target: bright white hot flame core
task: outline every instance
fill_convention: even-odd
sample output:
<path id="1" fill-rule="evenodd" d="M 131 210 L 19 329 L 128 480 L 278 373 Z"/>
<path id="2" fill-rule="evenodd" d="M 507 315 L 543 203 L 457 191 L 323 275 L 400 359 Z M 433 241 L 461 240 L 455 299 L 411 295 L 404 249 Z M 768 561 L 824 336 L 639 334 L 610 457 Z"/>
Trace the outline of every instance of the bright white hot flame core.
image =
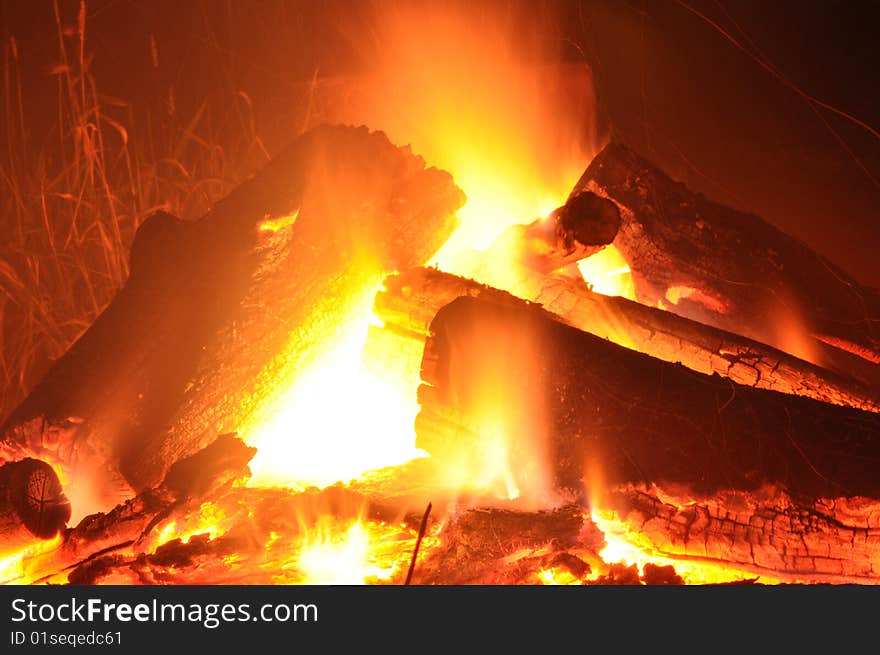
<path id="1" fill-rule="evenodd" d="M 368 470 L 405 462 L 421 454 L 415 447 L 414 420 L 419 408 L 415 398 L 404 398 L 398 389 L 366 370 L 361 357 L 369 326 L 376 321 L 372 312 L 372 302 L 378 288 L 371 291 L 348 323 L 337 328 L 339 337 L 336 345 L 295 380 L 278 404 L 277 412 L 248 436 L 248 442 L 258 446 L 258 451 L 251 463 L 251 485 L 328 485 L 341 480 L 351 480 Z"/>
<path id="2" fill-rule="evenodd" d="M 297 566 L 303 573 L 307 584 L 361 585 L 372 579 L 385 580 L 394 573 L 394 566 L 383 567 L 371 562 L 371 552 L 369 535 L 360 522 L 356 522 L 342 535 L 338 535 L 334 538 L 329 535 L 323 535 L 312 543 L 304 545 L 299 557 Z"/>

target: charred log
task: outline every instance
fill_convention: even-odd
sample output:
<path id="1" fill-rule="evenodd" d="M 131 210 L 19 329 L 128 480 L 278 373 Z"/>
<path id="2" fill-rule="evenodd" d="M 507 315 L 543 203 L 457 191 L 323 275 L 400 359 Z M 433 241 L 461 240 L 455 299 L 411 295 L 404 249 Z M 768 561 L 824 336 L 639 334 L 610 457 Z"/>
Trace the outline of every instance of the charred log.
<path id="1" fill-rule="evenodd" d="M 32 458 L 27 458 L 0 466 L 0 541 L 4 552 L 17 550 L 37 539 L 51 539 L 64 529 L 71 515 L 71 507 L 62 489 L 61 483 L 54 469 L 48 463 Z"/>
<path id="2" fill-rule="evenodd" d="M 717 376 L 707 376 L 621 347 L 558 322 L 540 308 L 461 297 L 439 311 L 431 326 L 422 366 L 421 411 L 416 422 L 418 445 L 437 457 L 453 456 L 484 439 L 482 418 L 490 415 L 494 429 L 507 437 L 513 467 L 530 465 L 534 440 L 547 431 L 540 448 L 552 466 L 556 486 L 579 494 L 598 482 L 590 477 L 601 474 L 602 486 L 638 483 L 683 487 L 695 497 L 724 490 L 754 491 L 769 483 L 802 500 L 855 495 L 880 499 L 880 479 L 875 475 L 880 459 L 880 415 L 739 385 Z"/>
<path id="3" fill-rule="evenodd" d="M 486 442 L 501 433 L 506 441 L 506 458 L 516 475 L 532 474 L 536 450 L 551 469 L 555 486 L 611 513 L 612 523 L 628 529 L 627 542 L 639 544 L 646 552 L 681 562 L 716 563 L 771 580 L 794 582 L 866 582 L 880 579 L 876 563 L 880 553 L 880 487 L 874 474 L 880 457 L 880 425 L 877 414 L 742 386 L 715 376 L 707 376 L 627 350 L 554 321 L 546 312 L 522 303 L 497 303 L 485 299 L 461 298 L 441 310 L 433 322 L 423 361 L 417 439 L 439 466 L 479 460 Z M 497 402 L 510 420 L 498 424 Z"/>
<path id="4" fill-rule="evenodd" d="M 584 285 L 572 280 L 523 271 L 509 291 L 516 296 L 539 304 L 569 325 L 671 363 L 680 363 L 697 372 L 708 374 L 716 373 L 742 385 L 809 397 L 826 402 L 877 411 L 880 403 L 871 387 L 846 376 L 827 370 L 756 341 L 655 308 L 645 306 L 621 297 L 610 297 L 592 292 Z M 387 278 L 384 291 L 377 295 L 375 308 L 385 327 L 372 330 L 366 352 L 376 370 L 393 366 L 398 370 L 416 372 L 433 317 L 440 308 L 460 296 L 478 297 L 498 302 L 515 301 L 508 293 L 436 270 L 418 268 Z M 408 355 L 410 363 L 390 362 L 382 357 Z"/>
<path id="5" fill-rule="evenodd" d="M 777 489 L 765 488 L 756 493 L 727 492 L 702 498 L 672 497 L 656 488 L 625 485 L 607 494 L 603 500 L 628 533 L 627 537 L 653 554 L 683 562 L 717 563 L 761 576 L 768 580 L 809 583 L 835 582 L 864 583 L 880 580 L 880 500 L 863 498 L 824 499 L 811 504 L 798 503 Z"/>
<path id="6" fill-rule="evenodd" d="M 754 215 L 727 208 L 687 189 L 625 146 L 611 142 L 591 163 L 574 189 L 575 194 L 588 190 L 614 201 L 621 211 L 622 225 L 614 243 L 631 267 L 638 301 L 654 306 L 661 302 L 678 314 L 785 349 L 793 347 L 789 332 L 804 331 L 807 343 L 793 346 L 814 361 L 878 383 L 880 356 L 880 292 L 862 285 L 803 244 Z"/>
<path id="7" fill-rule="evenodd" d="M 366 128 L 322 127 L 305 134 L 198 221 L 184 222 L 162 212 L 151 217 L 140 227 L 131 250 L 131 277 L 106 309 L 0 428 L 6 454 L 48 448 L 68 467 L 76 468 L 83 452 L 104 458 L 112 469 L 120 470 L 133 488 L 141 491 L 158 485 L 172 463 L 198 450 L 220 433 L 237 431 L 254 422 L 273 403 L 273 379 L 292 377 L 333 341 L 326 338 L 386 273 L 425 261 L 446 239 L 455 225 L 454 213 L 464 200 L 447 173 L 426 167 L 422 159 L 392 145 L 382 133 L 369 133 Z"/>
<path id="8" fill-rule="evenodd" d="M 175 512 L 184 514 L 203 501 L 218 495 L 219 491 L 230 486 L 234 481 L 249 476 L 248 464 L 257 450 L 247 446 L 233 435 L 223 435 L 202 450 L 172 465 L 161 484 L 142 493 L 108 512 L 87 517 L 65 535 L 64 542 L 59 552 L 61 561 L 72 562 L 84 560 L 96 553 L 133 544 L 145 539 L 159 522 Z"/>
<path id="9" fill-rule="evenodd" d="M 259 489 L 242 487 L 227 490 L 211 499 L 210 503 L 222 516 L 222 525 L 204 526 L 186 539 L 176 538 L 163 542 L 144 540 L 130 546 L 98 551 L 71 567 L 67 580 L 73 584 L 117 583 L 126 584 L 269 584 L 302 582 L 302 574 L 297 569 L 297 558 L 303 545 L 303 535 L 311 531 L 323 535 L 331 523 L 343 533 L 356 521 L 386 522 L 399 527 L 393 538 L 395 545 L 412 534 L 413 526 L 418 527 L 418 516 L 402 514 L 399 508 L 369 499 L 363 495 L 338 485 L 323 490 L 311 489 L 301 492 L 280 488 Z M 177 511 L 165 517 L 177 525 L 199 524 L 197 517 L 188 516 L 186 511 Z M 400 552 L 406 555 L 405 547 Z"/>

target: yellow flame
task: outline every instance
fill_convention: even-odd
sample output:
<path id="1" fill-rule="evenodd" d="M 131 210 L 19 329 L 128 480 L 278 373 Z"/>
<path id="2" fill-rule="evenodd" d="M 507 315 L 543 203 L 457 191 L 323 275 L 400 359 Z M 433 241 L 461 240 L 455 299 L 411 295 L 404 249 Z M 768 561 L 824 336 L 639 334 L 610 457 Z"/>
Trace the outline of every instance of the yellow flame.
<path id="1" fill-rule="evenodd" d="M 299 212 L 298 210 L 290 215 L 276 218 L 268 217 L 259 224 L 258 228 L 260 231 L 277 232 L 294 224 L 298 217 Z"/>
<path id="2" fill-rule="evenodd" d="M 385 131 L 394 143 L 408 144 L 430 164 L 448 170 L 469 198 L 459 213 L 460 226 L 432 261 L 449 272 L 466 273 L 459 264 L 464 253 L 487 248 L 507 226 L 531 222 L 563 203 L 594 151 L 592 78 L 587 67 L 553 68 L 524 56 L 557 54 L 543 51 L 557 42 L 543 38 L 532 22 L 524 33 L 515 32 L 508 9 L 436 6 L 413 8 L 402 5 L 383 11 L 377 29 L 382 51 L 364 57 L 379 68 L 360 100 L 340 109 L 338 120 L 366 124 Z M 253 485 L 325 485 L 354 478 L 368 470 L 401 463 L 423 454 L 415 448 L 414 420 L 418 410 L 414 389 L 382 378 L 364 367 L 360 357 L 370 325 L 376 323 L 371 307 L 381 280 L 344 324 L 333 326 L 337 346 L 292 380 L 277 380 L 285 398 L 261 425 L 240 427 L 245 440 L 259 449 L 251 465 Z M 272 231 L 290 223 L 284 219 L 266 221 L 260 229 Z M 520 485 L 508 479 L 503 494 L 509 497 L 521 493 Z M 474 12 L 486 14 L 479 30 L 474 32 Z M 357 47 L 370 47 L 361 37 L 352 43 Z"/>
<path id="3" fill-rule="evenodd" d="M 349 529 L 340 535 L 322 531 L 315 541 L 305 544 L 298 559 L 297 566 L 304 575 L 306 584 L 329 584 L 344 585 L 363 584 L 372 580 L 387 580 L 396 571 L 394 566 L 387 567 L 377 564 L 371 556 L 371 542 L 369 534 L 360 521 L 351 525 Z"/>
<path id="4" fill-rule="evenodd" d="M 193 512 L 184 517 L 170 520 L 157 531 L 149 542 L 145 550 L 150 551 L 174 539 L 179 539 L 184 543 L 188 543 L 193 536 L 199 534 L 207 534 L 211 540 L 223 534 L 234 521 L 236 517 L 227 513 L 224 508 L 212 501 L 207 501 L 200 505 L 198 512 Z"/>
<path id="5" fill-rule="evenodd" d="M 593 131 L 594 94 L 589 68 L 541 65 L 541 61 L 559 61 L 559 41 L 548 36 L 532 15 L 516 16 L 514 8 L 486 3 L 467 3 L 457 7 L 435 2 L 429 6 L 400 6 L 385 14 L 379 25 L 381 51 L 370 54 L 380 67 L 360 116 L 367 124 L 381 126 L 395 143 L 408 143 L 431 164 L 450 171 L 469 201 L 458 213 L 462 225 L 437 254 L 435 262 L 443 270 L 459 272 L 461 255 L 471 250 L 484 251 L 508 226 L 533 222 L 562 204 L 597 149 L 598 140 Z M 529 28 L 516 30 L 517 18 Z"/>
<path id="6" fill-rule="evenodd" d="M 537 577 L 541 584 L 554 586 L 561 585 L 578 585 L 583 584 L 583 580 L 579 579 L 570 572 L 560 567 L 544 568 L 538 572 Z"/>
<path id="7" fill-rule="evenodd" d="M 595 254 L 578 262 L 578 268 L 585 281 L 589 284 L 594 292 L 610 296 L 621 296 L 635 301 L 635 289 L 629 265 L 615 246 L 612 244 Z"/>
<path id="8" fill-rule="evenodd" d="M 415 396 L 403 397 L 398 387 L 385 381 L 365 367 L 361 355 L 370 325 L 377 323 L 372 311 L 373 298 L 381 285 L 369 289 L 347 324 L 335 327 L 339 335 L 335 346 L 292 382 L 274 415 L 245 435 L 248 441 L 259 449 L 250 466 L 253 474 L 250 484 L 255 486 L 310 485 L 326 486 L 338 481 L 348 481 L 368 470 L 405 462 L 421 454 L 415 447 L 414 421 L 418 406 Z"/>

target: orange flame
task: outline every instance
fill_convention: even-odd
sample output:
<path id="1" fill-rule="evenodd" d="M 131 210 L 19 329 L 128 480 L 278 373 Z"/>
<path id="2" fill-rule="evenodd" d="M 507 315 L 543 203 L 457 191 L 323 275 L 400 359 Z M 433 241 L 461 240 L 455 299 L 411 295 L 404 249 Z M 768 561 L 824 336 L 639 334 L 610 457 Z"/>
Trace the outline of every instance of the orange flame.
<path id="1" fill-rule="evenodd" d="M 343 109 L 353 114 L 336 117 L 384 129 L 395 143 L 407 143 L 430 163 L 450 171 L 469 199 L 459 215 L 461 226 L 437 254 L 434 263 L 453 273 L 466 273 L 466 253 L 487 248 L 505 228 L 518 223 L 528 223 L 561 205 L 595 150 L 592 80 L 587 67 L 552 68 L 541 64 L 540 57 L 559 55 L 541 30 L 518 31 L 517 17 L 498 7 L 414 8 L 402 6 L 385 11 L 378 27 L 381 53 L 368 55 L 379 66 L 362 102 Z M 415 389 L 384 380 L 364 367 L 359 357 L 370 325 L 377 323 L 371 309 L 378 282 L 344 325 L 335 326 L 337 346 L 294 380 L 276 380 L 280 388 L 287 388 L 283 402 L 269 420 L 244 430 L 247 441 L 259 449 L 252 465 L 255 485 L 323 485 L 351 479 L 370 469 L 404 462 L 421 454 L 414 446 Z M 517 483 L 508 478 L 504 495 L 511 497 L 521 492 Z M 504 451 L 507 435 L 495 430 L 495 450 Z M 485 14 L 474 31 L 474 11 Z M 525 49 L 523 38 L 535 39 L 534 48 Z M 539 54 L 538 60 L 524 58 L 526 52 Z M 273 223 L 260 229 L 281 229 Z"/>

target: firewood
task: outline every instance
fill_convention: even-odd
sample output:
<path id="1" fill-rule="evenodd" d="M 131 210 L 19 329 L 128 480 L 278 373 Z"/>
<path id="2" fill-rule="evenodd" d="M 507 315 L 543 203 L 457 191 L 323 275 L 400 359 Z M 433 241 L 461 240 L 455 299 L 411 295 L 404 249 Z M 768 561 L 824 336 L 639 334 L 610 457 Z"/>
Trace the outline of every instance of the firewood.
<path id="1" fill-rule="evenodd" d="M 173 464 L 161 484 L 144 492 L 108 512 L 87 517 L 65 535 L 62 549 L 63 559 L 75 561 L 85 559 L 96 552 L 127 545 L 143 540 L 158 523 L 175 511 L 184 514 L 203 501 L 217 496 L 219 490 L 249 475 L 248 464 L 256 452 L 233 435 L 222 435 L 202 450 Z"/>
<path id="2" fill-rule="evenodd" d="M 52 444 L 58 459 L 72 468 L 77 463 L 66 454 L 75 450 L 101 456 L 138 491 L 157 486 L 172 463 L 200 449 L 221 432 L 236 432 L 257 422 L 282 391 L 274 381 L 292 378 L 325 349 L 334 346 L 335 328 L 388 272 L 422 263 L 448 238 L 456 223 L 454 212 L 465 200 L 446 172 L 426 167 L 423 159 L 392 145 L 384 135 L 362 128 L 326 126 L 307 132 L 198 221 L 185 222 L 160 212 L 140 226 L 131 251 L 131 277 L 94 324 L 67 352 L 0 428 L 5 452 Z M 41 426 L 63 425 L 62 439 L 49 440 Z"/>
<path id="3" fill-rule="evenodd" d="M 756 493 L 729 492 L 703 497 L 677 497 L 662 493 L 656 486 L 624 485 L 607 493 L 603 500 L 637 543 L 649 545 L 651 554 L 679 561 L 714 562 L 777 581 L 807 583 L 877 583 L 880 578 L 880 500 L 860 497 L 824 499 L 811 503 L 799 502 L 777 489 L 765 488 Z"/>
<path id="4" fill-rule="evenodd" d="M 668 362 L 680 363 L 697 372 L 720 375 L 740 384 L 813 398 L 821 401 L 875 411 L 880 409 L 877 393 L 869 386 L 847 376 L 830 371 L 753 340 L 620 297 L 610 297 L 592 292 L 584 285 L 573 280 L 521 270 L 507 293 L 470 280 L 432 269 L 417 268 L 389 277 L 382 292 L 377 295 L 375 308 L 385 327 L 372 329 L 365 351 L 366 360 L 377 370 L 391 369 L 417 384 L 418 370 L 430 322 L 440 308 L 460 296 L 481 297 L 501 302 L 514 296 L 538 303 L 567 324 Z"/>
<path id="5" fill-rule="evenodd" d="M 788 331 L 803 329 L 812 360 L 877 384 L 880 375 L 880 295 L 877 289 L 866 287 L 802 243 L 756 216 L 725 207 L 687 189 L 624 145 L 612 142 L 596 156 L 575 187 L 574 194 L 588 190 L 617 203 L 623 221 L 614 243 L 631 268 L 638 300 L 653 307 L 661 303 L 677 314 L 786 349 Z"/>
<path id="6" fill-rule="evenodd" d="M 71 515 L 71 508 L 55 470 L 46 462 L 31 457 L 0 466 L 0 542 L 1 554 L 18 550 L 37 539 L 52 539 L 63 530 Z"/>
<path id="7" fill-rule="evenodd" d="M 876 563 L 880 554 L 880 479 L 875 475 L 880 458 L 880 414 L 743 386 L 715 376 L 707 376 L 623 348 L 555 321 L 550 314 L 534 306 L 464 297 L 441 309 L 432 323 L 422 365 L 421 410 L 416 421 L 417 445 L 430 453 L 437 466 L 479 457 L 483 442 L 502 434 L 506 440 L 507 458 L 514 475 L 525 476 L 535 470 L 534 453 L 541 453 L 555 489 L 612 510 L 634 534 L 649 538 L 658 553 L 674 558 L 713 561 L 785 581 L 872 581 L 880 579 Z M 492 419 L 492 435 L 481 431 L 486 414 Z"/>
<path id="8" fill-rule="evenodd" d="M 728 489 L 751 491 L 770 483 L 799 498 L 854 496 L 880 498 L 880 478 L 875 474 L 880 460 L 880 414 L 744 386 L 716 376 L 708 376 L 624 348 L 561 323 L 538 307 L 460 297 L 439 311 L 433 321 L 422 364 L 421 411 L 417 419 L 417 445 L 439 458 L 469 445 L 442 425 L 479 425 L 480 415 L 497 410 L 498 429 L 517 450 L 538 438 L 532 429 L 546 430 L 545 449 L 558 488 L 583 493 L 587 472 L 600 470 L 604 484 L 645 483 L 682 485 L 697 495 Z M 486 408 L 487 396 L 503 406 Z"/>

